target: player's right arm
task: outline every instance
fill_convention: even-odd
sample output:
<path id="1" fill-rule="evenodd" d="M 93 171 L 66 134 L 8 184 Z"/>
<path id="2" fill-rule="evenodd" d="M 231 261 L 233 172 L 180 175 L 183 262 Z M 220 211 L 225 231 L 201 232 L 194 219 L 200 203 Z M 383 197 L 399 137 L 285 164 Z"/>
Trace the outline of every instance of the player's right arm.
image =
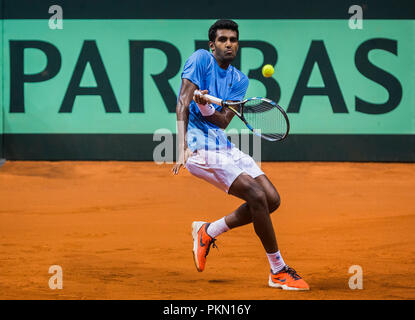
<path id="1" fill-rule="evenodd" d="M 220 111 L 216 109 L 211 105 L 209 105 L 209 101 L 203 97 L 203 94 L 209 94 L 208 90 L 200 90 L 201 95 L 194 95 L 194 100 L 203 116 L 210 122 L 222 129 L 226 129 L 231 121 L 235 114 L 234 112 L 227 108 L 222 108 Z M 249 84 L 249 80 L 246 76 L 241 73 L 241 78 L 232 88 L 227 100 L 230 101 L 240 101 L 244 98 Z"/>
<path id="2" fill-rule="evenodd" d="M 189 106 L 193 98 L 194 92 L 198 87 L 188 79 L 183 78 L 179 95 L 178 102 L 176 107 L 177 123 L 177 134 L 179 153 L 179 157 L 175 165 L 173 166 L 172 171 L 175 175 L 179 173 L 181 166 L 185 167 L 186 162 L 188 158 L 192 153 L 192 152 L 188 147 L 186 139 L 187 133 L 187 129 L 189 118 Z"/>

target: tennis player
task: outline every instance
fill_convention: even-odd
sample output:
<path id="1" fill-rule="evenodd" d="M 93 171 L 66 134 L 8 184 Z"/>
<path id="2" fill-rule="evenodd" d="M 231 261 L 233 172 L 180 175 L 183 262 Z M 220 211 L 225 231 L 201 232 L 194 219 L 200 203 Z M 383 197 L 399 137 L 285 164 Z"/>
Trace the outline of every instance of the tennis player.
<path id="1" fill-rule="evenodd" d="M 208 93 L 224 100 L 239 101 L 245 97 L 249 82 L 248 77 L 230 64 L 235 57 L 239 46 L 239 32 L 237 23 L 230 20 L 218 20 L 210 28 L 208 34 L 210 51 L 198 50 L 189 57 L 184 66 L 176 111 L 178 124 L 179 158 L 172 170 L 177 175 L 183 165 L 191 174 L 208 182 L 222 190 L 245 201 L 242 205 L 233 212 L 212 223 L 197 221 L 192 223 L 193 252 L 196 268 L 200 272 L 205 269 L 206 259 L 211 246 L 215 247 L 216 238 L 231 229 L 252 223 L 255 231 L 262 243 L 270 264 L 269 286 L 289 290 L 308 290 L 309 286 L 297 273 L 284 262 L 278 247 L 270 215 L 280 206 L 280 196 L 271 182 L 250 156 L 242 152 L 229 141 L 224 131 L 234 116 L 232 111 L 217 105 L 209 104 L 203 96 L 195 94 L 195 90 L 201 90 L 202 95 Z"/>

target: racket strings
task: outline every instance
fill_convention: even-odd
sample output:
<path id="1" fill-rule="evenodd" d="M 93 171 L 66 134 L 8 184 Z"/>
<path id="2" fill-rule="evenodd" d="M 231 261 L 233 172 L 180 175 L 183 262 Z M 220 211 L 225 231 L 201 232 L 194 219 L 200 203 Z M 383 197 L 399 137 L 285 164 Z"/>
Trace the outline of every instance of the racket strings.
<path id="1" fill-rule="evenodd" d="M 245 103 L 243 111 L 243 114 L 246 120 L 254 129 L 258 133 L 267 138 L 278 140 L 282 139 L 285 135 L 287 131 L 287 122 L 284 116 L 280 110 L 274 105 L 268 102 L 261 99 L 254 99 Z"/>
<path id="2" fill-rule="evenodd" d="M 248 108 L 245 108 L 244 112 L 249 113 L 255 113 L 264 112 L 272 109 L 275 107 L 269 104 L 261 103 L 259 104 L 253 105 L 249 105 Z M 246 104 L 245 107 L 247 107 Z"/>

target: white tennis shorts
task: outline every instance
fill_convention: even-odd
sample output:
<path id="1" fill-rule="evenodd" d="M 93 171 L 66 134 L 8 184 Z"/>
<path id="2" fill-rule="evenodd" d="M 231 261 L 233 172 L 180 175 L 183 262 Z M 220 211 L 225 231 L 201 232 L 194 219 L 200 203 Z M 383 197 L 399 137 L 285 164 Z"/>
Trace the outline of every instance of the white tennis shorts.
<path id="1" fill-rule="evenodd" d="M 228 149 L 210 150 L 201 149 L 194 152 L 192 156 L 189 157 L 186 163 L 186 167 L 191 174 L 208 182 L 228 193 L 229 189 L 232 184 L 240 174 L 245 173 L 255 178 L 265 173 L 257 165 L 253 158 L 239 150 L 238 148 L 233 147 Z"/>

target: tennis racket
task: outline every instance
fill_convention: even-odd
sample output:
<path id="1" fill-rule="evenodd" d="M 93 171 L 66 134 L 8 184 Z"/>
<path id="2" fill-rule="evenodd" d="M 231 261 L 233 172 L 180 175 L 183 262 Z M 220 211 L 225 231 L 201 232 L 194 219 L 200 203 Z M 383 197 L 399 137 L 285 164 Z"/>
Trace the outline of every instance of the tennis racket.
<path id="1" fill-rule="evenodd" d="M 206 94 L 202 95 L 200 91 L 196 89 L 195 94 L 197 95 L 201 95 L 211 103 L 213 103 L 228 108 L 236 114 L 254 134 L 268 141 L 280 141 L 286 138 L 289 132 L 290 127 L 288 117 L 283 109 L 273 101 L 266 98 L 258 97 L 254 97 L 239 101 L 225 101 L 219 98 Z"/>

